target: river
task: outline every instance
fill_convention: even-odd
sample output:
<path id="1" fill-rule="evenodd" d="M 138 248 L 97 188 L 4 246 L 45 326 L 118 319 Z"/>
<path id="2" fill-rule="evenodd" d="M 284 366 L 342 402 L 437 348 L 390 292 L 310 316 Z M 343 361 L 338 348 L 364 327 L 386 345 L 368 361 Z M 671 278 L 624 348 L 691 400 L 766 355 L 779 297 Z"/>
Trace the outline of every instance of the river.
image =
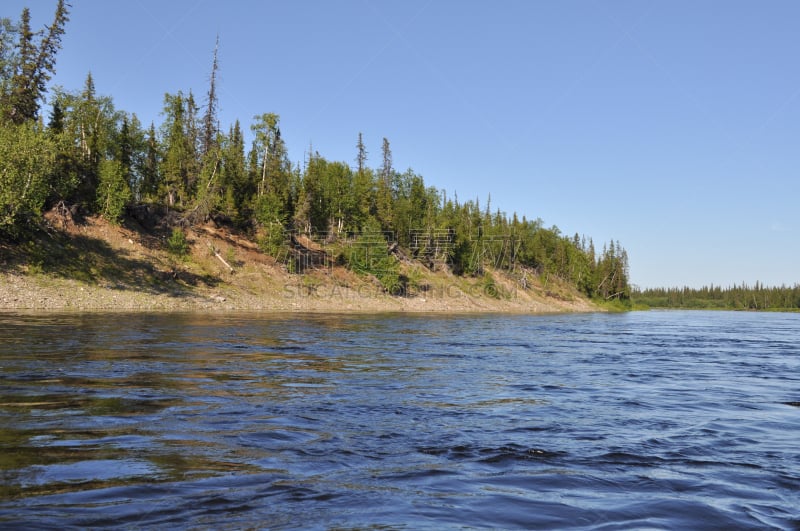
<path id="1" fill-rule="evenodd" d="M 481 315 L 276 315 L 257 313 L 84 313 L 0 313 L 0 529 L 414 529 L 796 529 L 800 528 L 800 314 L 653 311 L 628 313 L 537 316 Z"/>

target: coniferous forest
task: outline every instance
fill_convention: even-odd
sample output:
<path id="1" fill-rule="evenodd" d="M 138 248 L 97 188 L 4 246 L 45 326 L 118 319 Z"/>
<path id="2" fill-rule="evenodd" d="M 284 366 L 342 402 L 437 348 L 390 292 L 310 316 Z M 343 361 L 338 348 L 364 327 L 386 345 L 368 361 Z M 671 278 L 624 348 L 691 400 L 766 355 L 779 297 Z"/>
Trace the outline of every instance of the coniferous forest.
<path id="1" fill-rule="evenodd" d="M 431 186 L 414 171 L 399 171 L 393 165 L 390 141 L 384 138 L 376 161 L 370 159 L 360 133 L 353 132 L 353 161 L 333 161 L 314 151 L 305 154 L 301 163 L 293 163 L 282 139 L 279 114 L 259 111 L 246 125 L 238 121 L 223 126 L 219 123 L 217 85 L 219 68 L 216 48 L 209 58 L 209 84 L 199 96 L 190 90 L 164 95 L 161 123 L 142 124 L 134 113 L 115 108 L 112 96 L 98 94 L 91 73 L 81 88 L 47 90 L 69 18 L 69 5 L 60 0 L 51 23 L 41 31 L 32 30 L 28 8 L 15 20 L 0 20 L 0 236 L 7 241 L 24 241 L 42 222 L 42 212 L 57 208 L 83 216 L 98 215 L 117 223 L 134 216 L 156 216 L 170 225 L 179 240 L 181 230 L 211 221 L 243 232 L 271 256 L 284 256 L 299 239 L 361 242 L 333 258 L 338 264 L 366 274 L 374 274 L 388 290 L 397 279 L 397 263 L 401 258 L 416 259 L 431 267 L 446 267 L 455 274 L 481 276 L 487 266 L 508 271 L 526 271 L 544 278 L 555 277 L 574 286 L 587 296 L 602 299 L 627 299 L 630 295 L 627 252 L 616 240 L 597 248 L 592 240 L 578 235 L 568 236 L 535 220 L 493 209 L 489 201 L 464 200 Z M 372 247 L 390 251 L 374 253 L 368 261 L 364 250 Z"/>
<path id="2" fill-rule="evenodd" d="M 766 286 L 758 282 L 752 286 L 745 283 L 728 287 L 724 287 L 711 285 L 700 288 L 685 287 L 636 289 L 632 290 L 632 298 L 638 304 L 655 308 L 710 309 L 737 310 L 764 310 L 768 311 L 785 310 L 800 310 L 800 283 L 793 286 Z"/>

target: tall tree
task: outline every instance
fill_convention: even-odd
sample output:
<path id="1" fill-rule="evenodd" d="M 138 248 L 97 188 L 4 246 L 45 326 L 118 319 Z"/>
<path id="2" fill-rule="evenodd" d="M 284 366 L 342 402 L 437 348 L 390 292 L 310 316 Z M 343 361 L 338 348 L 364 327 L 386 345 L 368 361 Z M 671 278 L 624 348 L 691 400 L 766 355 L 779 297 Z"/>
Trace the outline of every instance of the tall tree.
<path id="1" fill-rule="evenodd" d="M 357 156 L 356 160 L 357 164 L 357 173 L 361 174 L 365 171 L 367 156 L 367 152 L 365 146 L 363 142 L 363 137 L 361 132 L 358 133 L 357 150 Z"/>
<path id="2" fill-rule="evenodd" d="M 85 81 L 84 88 L 77 100 L 74 110 L 75 126 L 77 130 L 77 138 L 82 162 L 78 195 L 75 199 L 89 206 L 94 198 L 99 181 L 99 165 L 103 157 L 107 131 L 105 121 L 108 116 L 104 114 L 103 103 L 97 100 L 95 86 L 92 74 L 88 73 Z"/>
<path id="3" fill-rule="evenodd" d="M 353 219 L 354 201 L 352 188 L 353 178 L 353 172 L 348 164 L 340 162 L 332 162 L 325 165 L 322 175 L 323 195 L 329 207 L 328 230 L 333 233 L 339 233 L 346 229 L 352 228 L 351 223 Z"/>
<path id="4" fill-rule="evenodd" d="M 201 125 L 198 115 L 200 109 L 196 102 L 192 91 L 190 89 L 185 101 L 186 106 L 185 115 L 185 129 L 188 139 L 189 153 L 187 173 L 186 192 L 187 196 L 186 201 L 190 201 L 192 196 L 196 191 L 196 185 L 202 168 L 201 147 L 202 135 Z"/>
<path id="5" fill-rule="evenodd" d="M 245 145 L 240 123 L 237 119 L 235 124 L 231 127 L 222 151 L 222 175 L 221 182 L 223 199 L 222 208 L 222 213 L 241 224 L 246 222 L 248 203 L 254 192 L 252 184 L 248 179 L 245 155 Z"/>
<path id="6" fill-rule="evenodd" d="M 380 177 L 389 185 L 392 181 L 392 175 L 393 171 L 392 162 L 392 153 L 390 148 L 390 144 L 387 138 L 384 137 L 382 141 L 382 163 Z"/>
<path id="7" fill-rule="evenodd" d="M 327 162 L 318 153 L 310 149 L 308 162 L 306 166 L 302 181 L 301 197 L 298 203 L 298 216 L 296 213 L 296 221 L 305 232 L 328 230 L 329 205 L 325 197 L 325 191 L 323 185 L 323 175 L 326 171 Z"/>
<path id="8" fill-rule="evenodd" d="M 353 197 L 354 201 L 351 223 L 353 230 L 362 230 L 368 221 L 373 215 L 375 208 L 375 182 L 373 172 L 370 168 L 366 168 L 361 172 L 356 173 L 353 180 L 351 193 Z"/>
<path id="9" fill-rule="evenodd" d="M 13 73 L 8 87 L 3 95 L 3 110 L 5 118 L 16 125 L 35 118 L 38 107 L 38 95 L 34 91 L 33 79 L 35 66 L 36 48 L 34 37 L 30 24 L 30 11 L 27 7 L 23 9 L 17 31 L 18 37 L 16 60 L 13 66 Z"/>
<path id="10" fill-rule="evenodd" d="M 56 141 L 56 147 L 58 151 L 53 182 L 53 200 L 65 200 L 80 204 L 92 211 L 96 205 L 95 199 L 99 176 L 99 164 L 104 158 L 115 157 L 114 148 L 118 139 L 118 127 L 122 120 L 122 114 L 115 111 L 111 97 L 97 95 L 93 78 L 90 72 L 86 78 L 83 90 L 79 92 L 65 92 L 57 89 L 54 99 L 49 131 Z"/>
<path id="11" fill-rule="evenodd" d="M 13 71 L 16 60 L 14 40 L 18 29 L 9 17 L 0 17 L 0 95 L 4 94 L 8 83 L 13 75 Z"/>
<path id="12" fill-rule="evenodd" d="M 280 119 L 278 115 L 273 113 L 265 113 L 255 117 L 256 122 L 250 127 L 255 135 L 251 152 L 251 159 L 257 165 L 258 171 L 255 204 L 256 218 L 263 224 L 268 223 L 285 222 L 290 212 L 291 196 L 290 177 L 291 169 L 285 144 L 281 136 L 279 124 Z"/>
<path id="13" fill-rule="evenodd" d="M 194 98 L 186 97 L 180 91 L 176 94 L 164 94 L 164 114 L 166 118 L 162 126 L 163 130 L 163 141 L 161 165 L 162 185 L 161 195 L 170 207 L 185 206 L 189 203 L 193 181 L 196 177 L 197 155 L 195 150 L 196 126 L 193 122 L 193 112 Z"/>
<path id="14" fill-rule="evenodd" d="M 81 158 L 77 150 L 72 136 L 67 126 L 70 118 L 65 111 L 65 100 L 57 95 L 53 100 L 50 117 L 47 128 L 47 133 L 56 151 L 53 167 L 53 171 L 48 180 L 50 189 L 48 199 L 51 204 L 55 204 L 61 201 L 72 199 L 77 186 L 80 181 Z"/>
<path id="15" fill-rule="evenodd" d="M 61 41 L 68 19 L 68 6 L 64 0 L 58 0 L 53 21 L 41 35 L 39 41 L 35 41 L 36 34 L 31 29 L 29 8 L 23 9 L 18 30 L 17 56 L 13 76 L 6 91 L 2 95 L 2 107 L 6 119 L 18 124 L 37 118 L 40 104 L 45 92 L 47 83 L 55 72 L 56 55 L 61 46 Z"/>
<path id="16" fill-rule="evenodd" d="M 145 151 L 142 162 L 141 173 L 141 182 L 138 191 L 140 199 L 151 200 L 156 200 L 161 183 L 159 167 L 161 162 L 160 149 L 154 123 L 151 123 L 146 136 L 145 145 Z"/>
<path id="17" fill-rule="evenodd" d="M 217 211 L 222 202 L 222 182 L 223 146 L 225 139 L 218 134 L 212 145 L 211 149 L 203 155 L 196 189 L 193 194 L 191 210 L 187 214 L 184 219 L 192 223 L 204 222 Z"/>
<path id="18" fill-rule="evenodd" d="M 121 122 L 112 147 L 112 157 L 120 163 L 123 173 L 131 192 L 131 197 L 140 200 L 142 195 L 143 182 L 147 164 L 147 140 L 140 122 L 135 114 L 121 113 Z"/>
<path id="19" fill-rule="evenodd" d="M 375 193 L 375 204 L 374 213 L 380 224 L 383 230 L 389 230 L 394 221 L 392 194 L 393 171 L 392 164 L 392 155 L 388 139 L 384 137 L 382 144 L 382 163 Z"/>
<path id="20" fill-rule="evenodd" d="M 115 147 L 115 159 L 120 163 L 123 172 L 127 180 L 130 180 L 133 173 L 134 147 L 135 141 L 133 137 L 133 133 L 128 116 L 124 115 Z"/>
<path id="21" fill-rule="evenodd" d="M 218 129 L 218 121 L 217 117 L 218 99 L 216 86 L 218 66 L 219 34 L 217 36 L 213 56 L 212 67 L 210 76 L 209 89 L 207 95 L 207 102 L 205 112 L 202 119 L 202 124 L 203 128 L 202 137 L 201 155 L 205 156 L 216 144 Z"/>

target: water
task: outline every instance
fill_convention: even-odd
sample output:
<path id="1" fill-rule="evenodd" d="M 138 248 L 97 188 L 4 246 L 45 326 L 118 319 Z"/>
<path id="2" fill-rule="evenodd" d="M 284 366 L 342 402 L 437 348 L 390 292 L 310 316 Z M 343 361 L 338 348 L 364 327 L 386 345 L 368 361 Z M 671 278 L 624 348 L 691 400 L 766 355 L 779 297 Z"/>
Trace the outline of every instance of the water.
<path id="1" fill-rule="evenodd" d="M 800 529 L 800 315 L 693 312 L 648 312 L 617 315 L 514 316 L 280 316 L 264 314 L 0 314 L 0 528 L 240 529 L 245 528 L 358 529 L 539 528 L 636 529 Z"/>

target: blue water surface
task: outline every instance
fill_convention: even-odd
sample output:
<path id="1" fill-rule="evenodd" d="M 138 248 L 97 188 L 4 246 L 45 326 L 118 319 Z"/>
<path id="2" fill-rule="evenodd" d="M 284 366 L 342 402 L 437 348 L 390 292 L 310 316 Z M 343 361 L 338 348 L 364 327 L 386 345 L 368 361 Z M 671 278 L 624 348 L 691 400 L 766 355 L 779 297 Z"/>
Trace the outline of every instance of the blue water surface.
<path id="1" fill-rule="evenodd" d="M 540 316 L 472 315 L 277 315 L 258 313 L 0 314 L 0 528 L 263 529 L 800 529 L 800 314 L 672 312 Z"/>

